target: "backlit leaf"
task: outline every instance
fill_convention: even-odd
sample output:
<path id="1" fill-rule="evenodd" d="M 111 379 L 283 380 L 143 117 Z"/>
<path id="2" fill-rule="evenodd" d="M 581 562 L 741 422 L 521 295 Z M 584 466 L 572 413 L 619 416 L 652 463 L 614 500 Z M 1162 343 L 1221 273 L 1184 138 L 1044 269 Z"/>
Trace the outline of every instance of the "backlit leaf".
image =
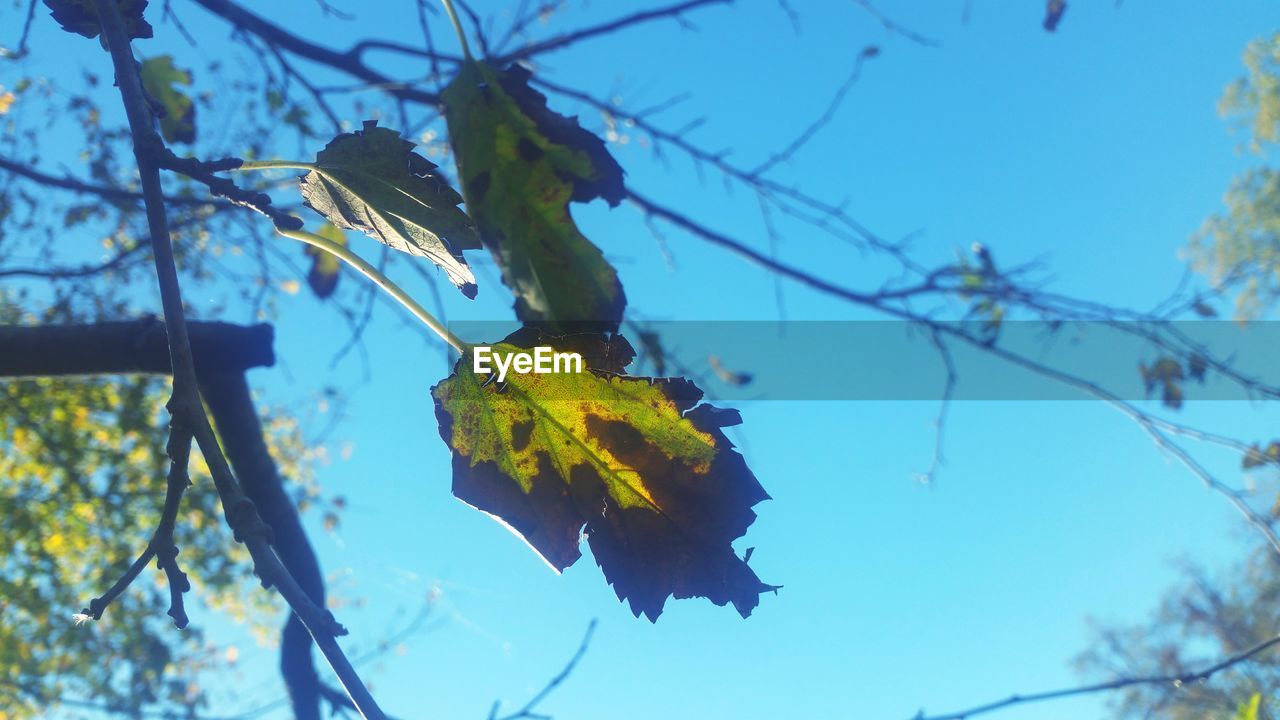
<path id="1" fill-rule="evenodd" d="M 363 130 L 339 135 L 317 154 L 316 167 L 301 179 L 301 192 L 307 204 L 340 228 L 359 230 L 396 250 L 429 259 L 444 270 L 452 282 L 470 299 L 476 295 L 475 279 L 461 251 L 481 247 L 471 221 L 458 205 L 463 199 L 435 172 L 438 167 L 413 151 L 414 145 L 389 129 L 377 127 L 376 121 L 365 121 Z"/>
<path id="2" fill-rule="evenodd" d="M 443 95 L 452 145 L 456 154 L 467 207 L 514 294 L 517 318 L 527 322 L 600 323 L 604 329 L 617 329 L 625 307 L 625 297 L 616 272 L 597 248 L 581 233 L 569 213 L 568 202 L 602 198 L 614 206 L 625 196 L 621 170 L 600 139 L 580 127 L 575 119 L 562 116 L 548 109 L 545 97 L 528 86 L 529 71 L 517 65 L 503 70 L 468 60 Z"/>
<path id="3" fill-rule="evenodd" d="M 94 0 L 44 0 L 44 4 L 51 10 L 50 14 L 64 30 L 90 38 L 98 37 L 102 29 Z M 153 37 L 153 29 L 142 16 L 149 0 L 116 0 L 129 39 L 148 38 Z"/>
<path id="4" fill-rule="evenodd" d="M 1253 693 L 1249 700 L 1241 703 L 1238 708 L 1233 720 L 1258 720 L 1261 703 L 1261 693 Z"/>
<path id="5" fill-rule="evenodd" d="M 493 346 L 492 353 L 503 354 L 541 345 L 580 354 L 585 360 L 583 373 L 508 374 L 504 383 L 486 382 L 494 376 L 474 373 L 472 353 L 462 356 L 452 376 L 433 388 L 441 435 L 453 452 L 453 489 L 455 496 L 502 521 L 522 537 L 556 570 L 563 570 L 580 558 L 579 543 L 584 535 L 607 580 L 635 614 L 656 620 L 668 598 L 707 597 L 719 606 L 731 602 L 744 618 L 756 607 L 760 593 L 771 590 L 730 546 L 756 518 L 752 506 L 769 497 L 721 429 L 741 422 L 738 412 L 698 403 L 703 391 L 684 378 L 657 379 L 624 375 L 635 353 L 624 338 L 586 333 L 551 338 L 526 327 Z"/>
<path id="6" fill-rule="evenodd" d="M 160 120 L 161 134 L 167 142 L 193 143 L 195 139 L 195 105 L 189 97 L 177 89 L 178 85 L 191 86 L 192 78 L 190 72 L 175 67 L 171 55 L 164 55 L 151 58 L 141 63 L 140 73 L 144 89 L 160 105 L 164 112 Z"/>
<path id="7" fill-rule="evenodd" d="M 332 295 L 336 288 L 342 263 L 331 254 L 311 245 L 304 246 L 306 256 L 311 258 L 312 263 L 307 278 L 308 285 L 316 296 L 323 299 Z M 346 246 L 347 242 L 343 231 L 331 223 L 326 223 L 315 233 L 341 246 Z"/>

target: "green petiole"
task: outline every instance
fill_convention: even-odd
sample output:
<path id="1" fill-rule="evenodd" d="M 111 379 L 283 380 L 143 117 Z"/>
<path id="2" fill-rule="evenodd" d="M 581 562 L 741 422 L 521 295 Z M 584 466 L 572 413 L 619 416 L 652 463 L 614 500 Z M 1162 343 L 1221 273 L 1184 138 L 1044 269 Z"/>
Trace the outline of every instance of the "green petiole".
<path id="1" fill-rule="evenodd" d="M 386 292 L 446 342 L 461 354 L 469 350 L 470 346 L 451 332 L 434 316 L 413 299 L 410 295 L 373 266 L 345 247 L 316 234 L 303 230 L 292 230 L 277 228 L 277 232 L 285 236 L 317 248 L 336 257 L 354 268 Z"/>
<path id="2" fill-rule="evenodd" d="M 312 171 L 318 169 L 315 164 L 300 161 L 278 160 L 264 160 L 260 161 L 246 161 L 231 170 L 242 170 L 246 171 L 280 169 L 292 169 Z"/>
<path id="3" fill-rule="evenodd" d="M 382 289 L 446 342 L 461 354 L 471 347 L 451 332 L 434 316 L 413 299 L 410 295 L 378 270 L 346 247 L 313 233 L 303 230 L 292 230 L 276 227 L 277 233 L 317 248 L 334 256 L 354 268 Z M 287 169 L 312 171 L 320 169 L 314 164 L 299 161 L 281 160 L 265 160 L 261 161 L 248 161 L 233 169 L 245 171 Z"/>
<path id="4" fill-rule="evenodd" d="M 442 0 L 444 6 L 460 43 L 462 52 L 465 60 L 472 61 L 473 57 L 470 50 L 466 35 L 452 0 Z"/>

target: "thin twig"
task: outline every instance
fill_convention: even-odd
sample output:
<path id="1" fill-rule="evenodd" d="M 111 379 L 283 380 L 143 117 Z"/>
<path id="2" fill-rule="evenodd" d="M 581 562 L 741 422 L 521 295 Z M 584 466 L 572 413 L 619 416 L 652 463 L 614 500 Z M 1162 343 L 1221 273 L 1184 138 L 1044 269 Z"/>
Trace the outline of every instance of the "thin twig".
<path id="1" fill-rule="evenodd" d="M 874 310 L 897 319 L 918 324 L 965 343 L 981 351 L 1041 376 L 1077 389 L 1112 406 L 1137 423 L 1160 448 L 1182 464 L 1211 490 L 1223 496 L 1267 541 L 1276 552 L 1280 554 L 1280 538 L 1269 520 L 1251 507 L 1242 494 L 1217 479 L 1198 461 L 1167 435 L 1162 421 L 1094 382 L 1056 369 L 994 344 L 986 337 L 976 337 L 951 324 L 941 323 L 931 318 L 887 302 L 936 291 L 939 287 L 929 278 L 924 283 L 904 289 L 860 292 L 824 279 L 772 258 L 737 240 L 706 227 L 671 209 L 657 204 L 628 188 L 628 199 L 649 215 L 661 219 L 685 230 L 694 236 L 730 251 L 763 267 L 818 291 Z"/>
<path id="2" fill-rule="evenodd" d="M 833 119 L 844 99 L 860 78 L 863 62 L 879 55 L 879 50 L 874 46 L 867 46 L 859 53 L 849 76 L 839 88 L 821 115 L 809 125 L 788 145 L 752 170 L 750 174 L 756 176 L 762 175 L 778 164 L 788 160 L 814 137 L 824 127 Z"/>
<path id="3" fill-rule="evenodd" d="M 500 703 L 495 702 L 489 716 L 489 720 L 546 720 L 549 716 L 536 713 L 537 707 L 570 676 L 587 651 L 597 625 L 597 619 L 592 619 L 577 650 L 560 672 L 555 676 L 517 712 L 499 718 Z"/>
<path id="4" fill-rule="evenodd" d="M 585 39 L 612 33 L 637 24 L 670 18 L 677 18 L 684 13 L 705 6 L 716 4 L 730 4 L 734 0 L 686 0 L 672 5 L 636 13 L 597 25 L 558 35 L 544 41 L 532 44 L 498 58 L 493 62 L 498 65 L 503 65 L 567 47 Z"/>
<path id="5" fill-rule="evenodd" d="M 46 268 L 26 267 L 0 268 L 0 278 L 7 277 L 35 277 L 53 280 L 88 277 L 100 274 L 124 266 L 128 260 L 136 256 L 147 246 L 140 243 L 131 247 L 126 248 L 105 261 L 92 265 L 83 265 L 76 267 L 58 267 Z"/>
<path id="6" fill-rule="evenodd" d="M 278 228 L 296 230 L 303 226 L 302 220 L 274 206 L 270 197 L 266 194 L 240 188 L 233 180 L 213 174 L 219 172 L 239 168 L 245 163 L 237 157 L 214 161 L 201 161 L 194 158 L 181 158 L 166 148 L 157 153 L 155 160 L 158 166 L 184 175 L 207 186 L 212 195 L 224 198 L 234 205 L 250 209 L 268 217 Z"/>
<path id="7" fill-rule="evenodd" d="M 239 29 L 256 36 L 292 54 L 336 69 L 367 83 L 383 86 L 390 95 L 400 99 L 434 106 L 439 100 L 437 95 L 417 88 L 397 84 L 389 77 L 369 66 L 362 57 L 365 50 L 378 48 L 425 57 L 435 57 L 419 48 L 393 43 L 366 41 L 357 43 L 344 53 L 318 45 L 288 31 L 230 0 L 194 0 L 201 6 L 231 23 Z M 457 62 L 459 58 L 439 56 L 442 61 Z"/>
<path id="8" fill-rule="evenodd" d="M 946 374 L 938 411 L 934 424 L 935 432 L 935 440 L 934 449 L 929 469 L 921 477 L 921 481 L 926 484 L 932 484 L 945 461 L 944 456 L 946 422 L 958 380 L 958 374 L 953 356 L 941 335 L 936 329 L 929 328 L 929 337 L 943 362 Z"/>
<path id="9" fill-rule="evenodd" d="M 28 54 L 29 50 L 28 42 L 37 4 L 37 0 L 30 0 L 23 25 L 19 42 L 15 50 L 10 50 L 0 47 L 0 58 L 12 60 L 17 60 L 23 58 Z"/>
<path id="10" fill-rule="evenodd" d="M 1178 687 L 1207 680 L 1217 673 L 1243 662 L 1280 644 L 1280 634 L 1259 643 L 1240 653 L 1228 657 L 1200 671 L 1182 674 L 1124 678 L 1106 682 L 1070 688 L 1026 694 L 1016 694 L 1002 700 L 991 702 L 961 711 L 939 715 L 926 715 L 922 710 L 910 720 L 963 720 L 1017 705 L 1097 693 L 1139 685 L 1171 685 Z"/>
<path id="11" fill-rule="evenodd" d="M 940 45 L 938 41 L 924 36 L 894 21 L 883 13 L 868 0 L 854 0 L 854 2 L 885 28 L 888 32 L 899 35 L 911 41 L 926 47 L 936 47 Z"/>
<path id="12" fill-rule="evenodd" d="M 156 557 L 158 566 L 166 575 L 170 593 L 170 606 L 168 613 L 177 628 L 183 629 L 190 623 L 184 607 L 183 594 L 191 589 L 190 581 L 177 563 L 178 549 L 174 542 L 173 535 L 182 497 L 189 485 L 188 465 L 192 440 L 192 434 L 181 426 L 182 418 L 174 415 L 174 425 L 171 429 L 167 449 L 170 462 L 165 499 L 160 518 L 151 540 L 141 555 L 104 595 L 93 599 L 76 618 L 100 620 L 105 610 L 132 582 L 151 559 Z"/>
<path id="13" fill-rule="evenodd" d="M 483 57 L 490 57 L 491 53 L 488 42 L 487 36 L 479 16 L 465 0 L 442 0 L 460 42 L 464 57 L 468 60 L 472 59 L 465 31 L 460 23 L 454 3 L 463 10 L 471 23 Z"/>
<path id="14" fill-rule="evenodd" d="M 757 174 L 728 160 L 729 151 L 710 151 L 689 140 L 690 132 L 704 121 L 697 120 L 682 128 L 673 131 L 660 128 L 641 115 L 623 112 L 614 104 L 585 92 L 551 82 L 541 77 L 534 77 L 533 82 L 557 94 L 577 100 L 608 114 L 631 120 L 637 128 L 649 134 L 654 141 L 655 148 L 661 143 L 669 144 L 692 158 L 701 173 L 701 165 L 705 164 L 767 198 L 787 215 L 797 217 L 814 226 L 844 240 L 888 254 L 914 272 L 923 273 L 925 269 L 907 256 L 902 247 L 878 236 L 853 218 L 841 204 L 834 204 L 820 200 L 791 185 L 784 184 L 765 175 Z M 852 235 L 840 231 L 831 225 L 832 221 L 847 229 Z M 789 200 L 799 207 L 783 205 L 779 199 Z"/>
<path id="15" fill-rule="evenodd" d="M 800 35 L 802 30 L 800 16 L 799 12 L 790 4 L 789 0 L 778 0 L 778 7 L 787 17 L 792 27 L 793 32 L 798 36 Z"/>
<path id="16" fill-rule="evenodd" d="M 61 177 L 42 172 L 31 167 L 0 155 L 0 169 L 28 179 L 45 186 L 60 188 L 77 193 L 94 195 L 109 200 L 118 202 L 122 201 L 139 202 L 143 199 L 143 193 L 117 187 L 91 183 L 65 176 Z M 163 200 L 170 205 L 203 206 L 217 206 L 220 202 L 206 198 L 165 195 Z"/>

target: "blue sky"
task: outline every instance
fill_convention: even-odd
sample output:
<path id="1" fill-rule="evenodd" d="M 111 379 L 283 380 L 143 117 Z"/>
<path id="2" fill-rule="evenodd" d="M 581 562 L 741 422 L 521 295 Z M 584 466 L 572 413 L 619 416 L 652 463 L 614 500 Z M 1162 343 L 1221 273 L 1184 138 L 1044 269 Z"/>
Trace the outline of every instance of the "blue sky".
<path id="1" fill-rule="evenodd" d="M 428 391 L 445 372 L 441 352 L 384 310 L 365 339 L 374 364 L 367 384 L 354 357 L 331 370 L 328 359 L 347 337 L 325 306 L 304 294 L 284 299 L 277 327 L 280 367 L 251 373 L 265 401 L 289 401 L 332 383 L 351 392 L 339 438 L 355 452 L 320 470 L 325 488 L 350 500 L 339 534 L 325 534 L 311 517 L 316 546 L 339 594 L 365 601 L 338 614 L 358 640 L 379 638 L 438 587 L 437 625 L 373 667 L 369 676 L 385 709 L 401 717 L 477 718 L 497 699 L 518 706 L 561 667 L 592 617 L 600 623 L 588 656 L 542 710 L 567 719 L 824 717 L 906 719 L 920 710 L 954 710 L 1008 694 L 1076 684 L 1069 659 L 1088 645 L 1087 615 L 1118 622 L 1142 619 L 1174 577 L 1174 558 L 1226 563 L 1243 548 L 1238 519 L 1117 412 L 1095 403 L 963 401 L 950 412 L 942 474 L 931 488 L 912 479 L 931 462 L 935 402 L 745 402 L 736 440 L 772 497 L 740 547 L 756 546 L 752 564 L 766 581 L 786 585 L 747 619 L 699 600 L 671 602 L 657 625 L 636 619 L 617 600 L 588 556 L 559 577 L 498 524 L 450 497 L 448 453 L 438 436 Z M 1184 267 L 1178 252 L 1247 162 L 1214 107 L 1224 85 L 1239 74 L 1244 43 L 1276 27 L 1276 9 L 1260 2 L 1072 3 L 1057 35 L 1040 30 L 1040 4 L 975 0 L 970 21 L 961 24 L 961 2 L 882 2 L 895 20 L 942 43 L 928 49 L 887 33 L 852 2 L 802 3 L 799 35 L 772 1 L 709 9 L 691 16 L 698 33 L 661 22 L 544 58 L 547 77 L 644 107 L 688 89 L 693 98 L 660 117 L 669 128 L 707 116 L 692 138 L 750 164 L 766 158 L 819 114 L 865 45 L 881 46 L 832 124 L 783 169 L 780 177 L 847 205 L 855 217 L 887 238 L 923 231 L 915 246 L 924 261 L 940 263 L 979 240 L 1010 264 L 1046 257 L 1056 290 L 1133 307 L 1151 307 L 1172 289 Z M 632 307 L 655 319 L 778 320 L 773 280 L 765 272 L 671 230 L 672 271 L 637 212 L 597 204 L 574 211 L 585 230 L 618 266 Z M 613 148 L 634 189 L 684 207 L 707 224 L 762 247 L 767 243 L 753 201 L 673 156 L 666 167 L 634 140 Z M 334 3 L 359 17 L 351 24 L 321 16 L 313 2 L 273 4 L 270 15 L 338 47 L 369 34 L 419 43 L 412 3 Z M 884 267 L 831 240 L 791 227 L 779 255 L 849 285 L 873 287 L 882 281 Z M 207 41 L 194 50 L 171 38 L 138 45 L 144 53 L 170 49 L 181 58 L 217 57 L 226 29 L 195 6 L 175 4 L 185 24 Z M 243 643 L 238 689 L 246 706 L 277 695 L 271 651 Z M 1200 403 L 1187 417 L 1250 437 L 1264 435 L 1267 417 L 1241 403 Z M 444 290 L 450 319 L 505 319 L 509 305 L 488 263 L 475 304 Z M 783 286 L 788 319 L 864 319 L 866 313 L 795 286 Z M 1103 697 L 1011 709 L 996 717 L 1064 720 L 1098 716 Z M 573 2 L 542 33 L 613 16 L 619 4 Z M 43 21 L 36 42 L 75 43 Z M 396 76 L 421 71 L 400 57 L 381 64 Z M 437 41 L 452 48 L 446 25 L 437 21 Z M 599 130 L 599 117 L 583 111 L 585 125 Z M 375 257 L 371 241 L 354 246 Z"/>

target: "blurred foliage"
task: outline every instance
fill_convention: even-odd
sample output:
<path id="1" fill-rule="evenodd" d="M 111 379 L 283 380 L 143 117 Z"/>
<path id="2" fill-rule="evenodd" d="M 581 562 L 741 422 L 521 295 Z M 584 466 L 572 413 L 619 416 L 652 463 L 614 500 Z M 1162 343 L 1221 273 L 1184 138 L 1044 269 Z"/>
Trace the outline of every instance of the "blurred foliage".
<path id="1" fill-rule="evenodd" d="M 1251 134 L 1248 146 L 1251 151 L 1261 153 L 1267 144 L 1275 143 L 1280 137 L 1280 31 L 1268 37 L 1258 38 L 1247 45 L 1242 58 L 1249 75 L 1238 79 L 1229 85 L 1220 102 L 1219 109 L 1224 116 L 1236 118 L 1244 123 Z"/>
<path id="2" fill-rule="evenodd" d="M 151 376 L 21 379 L 0 383 L 0 517 L 5 517 L 5 532 L 0 535 L 0 719 L 36 718 L 62 700 L 83 700 L 130 715 L 145 706 L 200 707 L 203 697 L 200 671 L 224 664 L 228 649 L 216 646 L 196 627 L 179 633 L 164 615 L 169 602 L 164 575 L 150 566 L 97 622 L 75 623 L 74 614 L 113 582 L 145 546 L 156 523 L 165 493 L 168 378 Z M 259 590 L 243 547 L 232 542 L 221 516 L 217 495 L 197 453 L 177 532 L 179 560 L 195 585 L 187 603 L 198 603 L 246 624 L 264 641 L 273 635 L 282 613 L 274 595 Z M 268 446 L 285 476 L 298 481 L 294 488 L 299 505 L 314 503 L 320 495 L 312 467 L 323 458 L 323 450 L 307 443 L 294 417 L 276 410 L 263 418 Z M 36 318 L 0 297 L 0 323 L 68 321 L 56 308 Z"/>
<path id="3" fill-rule="evenodd" d="M 1275 144 L 1280 137 L 1280 33 L 1253 40 L 1245 49 L 1243 61 L 1248 74 L 1229 85 L 1220 102 L 1219 111 L 1238 122 L 1249 134 L 1244 146 L 1264 162 L 1261 166 L 1248 169 L 1234 181 L 1224 197 L 1225 209 L 1209 218 L 1192 239 L 1190 246 L 1192 266 L 1209 276 L 1218 288 L 1236 291 L 1236 315 L 1243 319 L 1258 317 L 1270 312 L 1280 294 L 1280 169 L 1274 165 Z"/>
<path id="4" fill-rule="evenodd" d="M 1167 593 L 1157 612 L 1146 622 L 1130 626 L 1099 628 L 1092 648 L 1077 659 L 1077 664 L 1088 676 L 1103 680 L 1119 677 L 1167 676 L 1199 671 L 1275 636 L 1280 623 L 1280 557 L 1268 546 L 1255 551 L 1244 563 L 1214 575 L 1199 567 L 1185 566 L 1181 583 Z M 1165 720 L 1192 720 L 1250 718 L 1273 720 L 1280 717 L 1280 654 L 1273 649 L 1212 675 L 1207 681 L 1180 685 L 1166 684 L 1135 685 L 1118 691 L 1110 703 L 1115 718 L 1161 718 Z"/>
<path id="5" fill-rule="evenodd" d="M 0 168 L 0 276 L 12 292 L 31 291 L 24 300 L 25 307 L 42 308 L 60 304 L 88 320 L 137 316 L 155 309 L 153 295 L 129 291 L 151 281 L 151 261 L 147 249 L 144 211 L 137 197 L 102 196 L 93 192 L 47 188 Z M 21 72 L 23 65 L 8 65 L 0 95 L 0 156 L 57 180 L 135 193 L 139 190 L 126 128 L 117 110 L 119 99 L 103 67 L 86 59 L 70 73 L 53 76 Z M 311 262 L 302 246 L 278 240 L 270 226 L 220 203 L 202 202 L 210 197 L 206 188 L 174 173 L 164 174 L 165 194 L 179 200 L 168 207 L 175 252 L 187 295 L 201 299 L 188 308 L 194 318 L 262 321 L 278 317 L 280 303 L 306 280 Z M 213 156 L 234 153 L 250 158 L 276 154 L 294 143 L 311 147 L 313 105 L 297 98 L 298 91 L 274 76 L 264 78 L 243 64 L 217 60 L 206 63 L 198 76 L 164 54 L 151 59 L 152 92 L 175 123 L 170 132 L 186 133 L 181 120 L 198 115 L 207 132 L 201 135 L 201 153 Z M 356 287 L 331 306 L 352 325 L 360 314 Z M 280 181 L 275 177 L 246 175 L 236 179 L 247 188 L 270 192 Z M 187 78 L 217 78 L 218 92 L 183 84 Z M 73 145 L 50 144 L 46 138 L 64 134 L 81 139 Z"/>
<path id="6" fill-rule="evenodd" d="M 93 705 L 121 715 L 189 710 L 225 700 L 225 685 L 213 681 L 243 649 L 221 647 L 199 627 L 211 611 L 244 624 L 263 645 L 277 644 L 284 610 L 256 581 L 242 549 L 229 538 L 213 488 L 197 452 L 177 528 L 178 559 L 195 587 L 186 597 L 194 625 L 178 632 L 165 614 L 169 600 L 163 575 L 152 564 L 98 621 L 76 625 L 73 615 L 106 589 L 146 546 L 164 498 L 168 380 L 157 376 L 0 381 L 0 513 L 6 529 L 0 540 L 0 720 L 48 716 L 60 701 Z M 0 168 L 0 323 L 24 325 L 133 319 L 158 311 L 146 225 L 132 153 L 109 63 L 93 41 L 83 53 L 52 67 L 6 57 L 0 96 L 0 156 L 42 179 Z M 181 121 L 200 117 L 200 155 L 276 156 L 292 145 L 310 147 L 331 129 L 304 87 L 277 73 L 263 72 L 256 52 L 224 53 L 204 63 L 188 54 L 154 56 L 146 67 L 150 93 L 174 124 L 164 130 L 168 140 L 183 140 L 189 130 Z M 240 322 L 274 320 L 315 263 L 303 247 L 277 239 L 269 223 L 211 201 L 206 187 L 166 172 L 171 231 L 190 316 Z M 342 396 L 327 388 L 323 395 L 260 410 L 268 446 L 295 503 L 328 530 L 338 531 L 345 500 L 321 493 L 314 469 L 331 461 L 324 443 L 341 414 Z M 338 287 L 326 305 L 354 329 L 367 310 L 363 286 Z M 0 27 L 16 31 L 28 3 L 2 3 Z M 270 193 L 281 181 L 270 175 L 237 177 L 243 186 Z M 360 108 L 375 116 L 385 114 L 373 105 Z"/>

